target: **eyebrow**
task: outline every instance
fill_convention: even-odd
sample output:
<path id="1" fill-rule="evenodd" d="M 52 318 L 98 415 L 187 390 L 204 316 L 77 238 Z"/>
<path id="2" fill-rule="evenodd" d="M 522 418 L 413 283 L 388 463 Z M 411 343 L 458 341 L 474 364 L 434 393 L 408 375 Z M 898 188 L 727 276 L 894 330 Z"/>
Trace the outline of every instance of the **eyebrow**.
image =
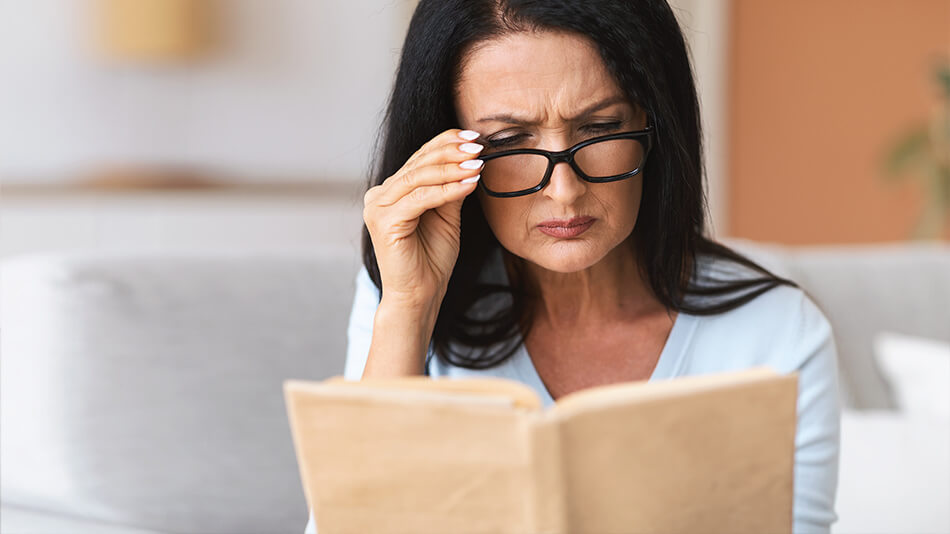
<path id="1" fill-rule="evenodd" d="M 615 95 L 593 104 L 582 110 L 575 116 L 568 119 L 570 121 L 577 121 L 586 118 L 591 114 L 602 109 L 618 103 L 627 101 L 622 95 Z M 477 120 L 476 123 L 493 122 L 502 122 L 527 126 L 532 126 L 538 124 L 538 121 L 533 121 L 507 113 L 488 116 Z"/>

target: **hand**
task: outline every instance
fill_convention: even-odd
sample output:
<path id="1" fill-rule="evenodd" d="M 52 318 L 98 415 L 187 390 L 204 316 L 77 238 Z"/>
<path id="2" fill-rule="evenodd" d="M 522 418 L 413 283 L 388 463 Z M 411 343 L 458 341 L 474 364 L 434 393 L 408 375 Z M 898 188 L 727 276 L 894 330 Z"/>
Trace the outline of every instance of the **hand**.
<path id="1" fill-rule="evenodd" d="M 381 184 L 370 188 L 364 196 L 363 216 L 373 244 L 381 278 L 383 299 L 420 310 L 438 309 L 447 289 L 448 283 L 459 253 L 460 241 L 461 207 L 465 197 L 475 190 L 482 163 L 475 158 L 483 145 L 470 142 L 479 136 L 475 131 L 451 129 L 437 135 L 416 151 L 400 169 Z"/>

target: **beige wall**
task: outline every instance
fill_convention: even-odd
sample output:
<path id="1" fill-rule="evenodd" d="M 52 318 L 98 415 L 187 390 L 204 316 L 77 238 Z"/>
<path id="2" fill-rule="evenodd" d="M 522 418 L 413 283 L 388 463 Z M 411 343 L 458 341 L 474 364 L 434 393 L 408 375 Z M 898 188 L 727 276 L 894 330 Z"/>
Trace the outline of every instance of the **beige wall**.
<path id="1" fill-rule="evenodd" d="M 950 0 L 732 0 L 731 24 L 728 153 L 730 235 L 793 244 L 861 242 L 900 240 L 909 236 L 922 202 L 921 192 L 914 184 L 891 185 L 882 178 L 882 157 L 895 138 L 913 123 L 926 118 L 939 99 L 931 68 L 937 56 L 950 57 Z"/>

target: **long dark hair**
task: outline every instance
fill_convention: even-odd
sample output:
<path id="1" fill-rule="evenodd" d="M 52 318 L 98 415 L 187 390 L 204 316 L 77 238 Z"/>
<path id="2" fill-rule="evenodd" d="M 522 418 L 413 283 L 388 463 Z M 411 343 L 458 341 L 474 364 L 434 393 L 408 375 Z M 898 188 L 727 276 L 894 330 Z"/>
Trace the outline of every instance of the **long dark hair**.
<path id="1" fill-rule="evenodd" d="M 797 287 L 796 283 L 779 277 L 735 251 L 704 236 L 707 212 L 703 185 L 704 167 L 701 125 L 697 96 L 686 46 L 678 24 L 666 0 L 421 0 L 410 22 L 398 70 L 378 142 L 382 149 L 375 156 L 371 188 L 397 172 L 414 152 L 437 133 L 459 126 L 453 103 L 460 65 L 471 46 L 514 32 L 551 30 L 578 34 L 594 42 L 604 63 L 630 101 L 651 113 L 656 130 L 655 143 L 645 167 L 640 210 L 630 243 L 640 264 L 641 273 L 665 308 L 697 315 L 712 315 L 729 311 L 782 284 Z M 462 206 L 461 248 L 432 334 L 433 351 L 450 364 L 477 370 L 496 366 L 512 355 L 527 334 L 534 312 L 532 294 L 525 277 L 516 273 L 507 285 L 482 283 L 478 278 L 491 255 L 501 247 L 484 217 L 476 194 L 467 196 Z M 700 255 L 721 259 L 751 270 L 752 276 L 733 279 L 695 276 Z M 363 225 L 363 262 L 374 284 L 382 291 L 378 267 L 369 232 Z M 488 314 L 478 313 L 482 299 L 501 295 L 505 304 Z"/>

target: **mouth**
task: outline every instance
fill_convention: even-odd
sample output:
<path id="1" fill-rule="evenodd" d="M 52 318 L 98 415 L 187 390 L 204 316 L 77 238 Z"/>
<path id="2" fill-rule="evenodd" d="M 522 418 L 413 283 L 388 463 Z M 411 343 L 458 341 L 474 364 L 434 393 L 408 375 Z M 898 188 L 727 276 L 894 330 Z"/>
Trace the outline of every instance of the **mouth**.
<path id="1" fill-rule="evenodd" d="M 575 237 L 583 233 L 592 226 L 596 219 L 588 216 L 583 216 L 562 220 L 552 219 L 544 221 L 538 225 L 538 229 L 543 233 L 552 237 L 565 238 Z"/>
<path id="2" fill-rule="evenodd" d="M 539 227 L 554 228 L 569 228 L 584 225 L 595 220 L 595 218 L 587 216 L 574 217 L 574 218 L 561 220 L 557 219 L 552 219 L 544 221 L 538 224 Z"/>

